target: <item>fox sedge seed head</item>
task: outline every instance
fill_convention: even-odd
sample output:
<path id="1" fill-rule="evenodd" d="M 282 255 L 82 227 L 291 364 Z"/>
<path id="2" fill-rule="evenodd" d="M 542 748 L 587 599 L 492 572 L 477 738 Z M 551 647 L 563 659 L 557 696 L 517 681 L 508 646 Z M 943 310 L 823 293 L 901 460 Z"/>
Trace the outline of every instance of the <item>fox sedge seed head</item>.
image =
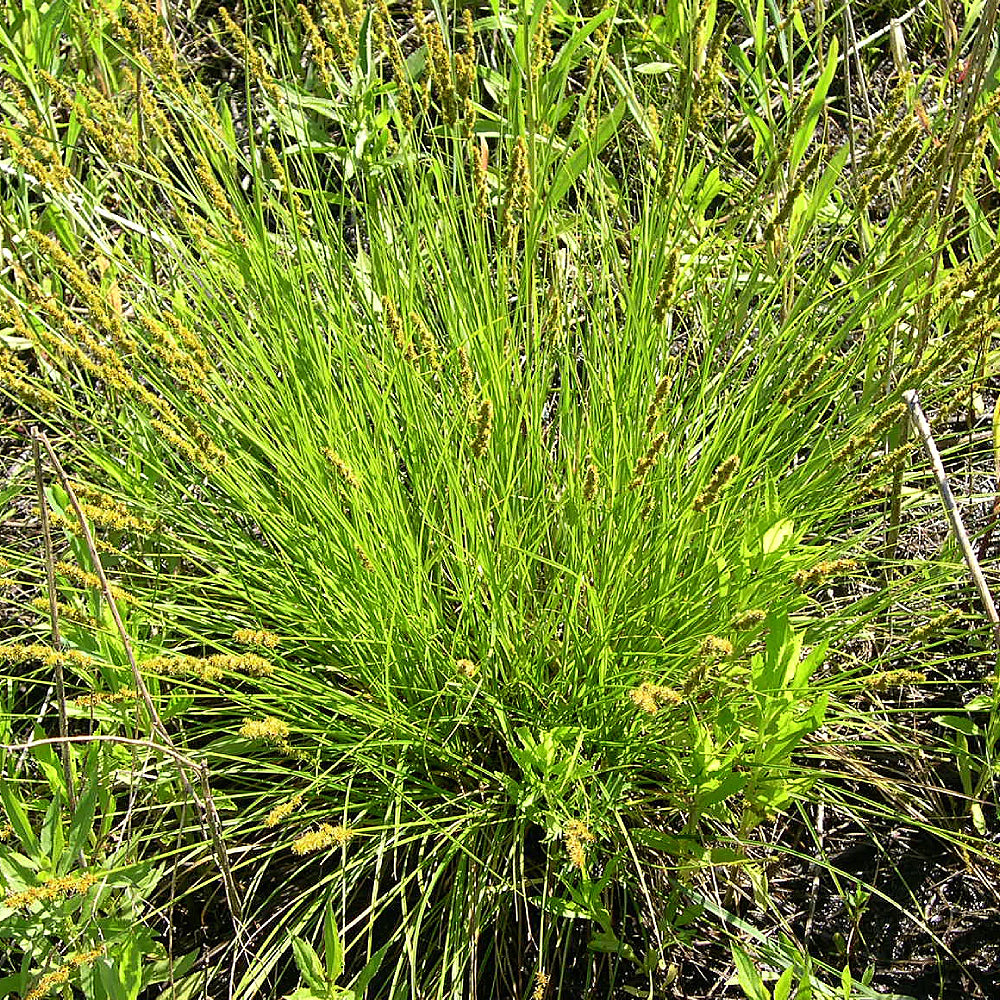
<path id="1" fill-rule="evenodd" d="M 291 846 L 293 853 L 302 855 L 326 849 L 333 846 L 346 846 L 355 835 L 353 830 L 344 826 L 325 823 L 316 830 L 308 832 L 295 840 Z"/>
<path id="2" fill-rule="evenodd" d="M 265 818 L 264 823 L 265 827 L 273 827 L 278 825 L 295 811 L 301 803 L 303 799 L 303 793 L 300 793 L 271 809 Z"/>
<path id="3" fill-rule="evenodd" d="M 863 684 L 871 692 L 885 692 L 892 688 L 899 688 L 922 683 L 926 681 L 926 676 L 923 672 L 911 670 L 905 668 L 876 673 L 865 678 Z"/>
<path id="4" fill-rule="evenodd" d="M 273 717 L 266 717 L 262 720 L 246 719 L 240 729 L 239 734 L 245 738 L 273 743 L 286 743 L 291 730 L 286 722 Z"/>
<path id="5" fill-rule="evenodd" d="M 694 501 L 693 508 L 696 512 L 703 512 L 718 500 L 722 492 L 731 482 L 740 466 L 740 457 L 734 454 L 725 459 L 715 470 L 709 482 Z"/>
<path id="6" fill-rule="evenodd" d="M 733 653 L 733 646 L 731 642 L 723 638 L 713 635 L 709 635 L 702 642 L 699 647 L 699 655 L 703 660 L 710 661 L 715 661 L 723 659 Z"/>
<path id="7" fill-rule="evenodd" d="M 682 697 L 677 691 L 669 687 L 644 682 L 637 687 L 630 690 L 629 697 L 633 704 L 642 711 L 648 714 L 655 714 L 662 706 L 673 706 L 681 703 Z"/>
<path id="8" fill-rule="evenodd" d="M 550 980 L 550 978 L 545 972 L 538 970 L 535 974 L 535 986 L 532 995 L 532 1000 L 544 1000 Z"/>
<path id="9" fill-rule="evenodd" d="M 739 631 L 746 631 L 754 628 L 766 619 L 766 612 L 761 609 L 752 609 L 743 612 L 734 619 L 732 623 L 732 628 Z"/>
<path id="10" fill-rule="evenodd" d="M 472 445 L 473 454 L 479 459 L 486 451 L 492 434 L 493 424 L 493 403 L 488 399 L 482 401 L 475 423 L 475 435 Z"/>
<path id="11" fill-rule="evenodd" d="M 588 456 L 586 463 L 583 490 L 583 498 L 585 502 L 591 502 L 596 496 L 599 486 L 599 472 L 593 460 L 592 456 Z"/>
<path id="12" fill-rule="evenodd" d="M 240 644 L 273 649 L 279 645 L 280 639 L 278 635 L 266 629 L 249 629 L 245 628 L 235 630 L 232 637 L 234 641 Z"/>
<path id="13" fill-rule="evenodd" d="M 469 679 L 473 679 L 477 676 L 479 669 L 478 665 L 472 660 L 465 658 L 461 658 L 456 661 L 456 668 L 461 675 Z"/>

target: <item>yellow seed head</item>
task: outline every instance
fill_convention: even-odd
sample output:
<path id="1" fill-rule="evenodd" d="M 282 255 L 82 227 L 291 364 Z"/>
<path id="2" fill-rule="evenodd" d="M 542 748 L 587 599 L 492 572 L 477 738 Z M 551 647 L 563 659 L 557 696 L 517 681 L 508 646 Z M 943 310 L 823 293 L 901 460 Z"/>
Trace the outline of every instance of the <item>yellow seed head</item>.
<path id="1" fill-rule="evenodd" d="M 476 215 L 481 221 L 485 221 L 488 203 L 488 148 L 485 138 L 480 135 L 478 146 L 473 141 L 469 144 L 473 175 L 473 187 L 475 194 L 475 201 Z"/>
<path id="2" fill-rule="evenodd" d="M 672 385 L 672 378 L 668 375 L 664 375 L 659 379 L 652 399 L 647 410 L 646 423 L 646 428 L 648 433 L 652 433 L 661 411 L 664 398 L 669 391 Z"/>
<path id="3" fill-rule="evenodd" d="M 666 433 L 662 432 L 653 439 L 646 452 L 637 462 L 629 488 L 633 490 L 638 489 L 642 484 L 651 468 L 655 466 L 658 455 L 666 439 Z"/>
<path id="4" fill-rule="evenodd" d="M 493 403 L 487 399 L 481 403 L 478 415 L 475 424 L 475 435 L 472 445 L 473 454 L 480 459 L 486 451 L 492 434 L 493 424 Z"/>
<path id="5" fill-rule="evenodd" d="M 432 371 L 440 371 L 441 365 L 435 339 L 428 326 L 416 312 L 410 312 L 411 323 L 416 330 L 421 350 L 421 355 L 426 361 Z"/>
<path id="6" fill-rule="evenodd" d="M 460 674 L 469 679 L 473 679 L 477 676 L 479 668 L 475 662 L 469 659 L 461 658 L 456 661 L 456 668 Z"/>
<path id="7" fill-rule="evenodd" d="M 287 723 L 274 717 L 266 717 L 260 720 L 246 719 L 239 731 L 239 735 L 247 739 L 264 741 L 269 743 L 282 744 L 286 743 L 290 734 L 290 729 Z"/>
<path id="8" fill-rule="evenodd" d="M 551 38 L 553 28 L 552 1 L 548 0 L 541 13 L 533 39 L 532 49 L 531 70 L 532 78 L 536 80 L 547 70 L 553 60 L 553 50 Z"/>
<path id="9" fill-rule="evenodd" d="M 354 831 L 341 825 L 334 826 L 325 823 L 317 830 L 306 833 L 293 842 L 291 846 L 293 853 L 301 855 L 326 849 L 332 846 L 344 846 L 355 836 Z"/>
<path id="10" fill-rule="evenodd" d="M 475 378 L 468 352 L 464 347 L 459 347 L 458 352 L 459 369 L 458 374 L 459 386 L 463 399 L 467 404 L 472 402 L 475 392 Z"/>
<path id="11" fill-rule="evenodd" d="M 821 353 L 815 357 L 790 385 L 783 390 L 779 397 L 779 402 L 787 404 L 800 398 L 813 383 L 826 363 L 828 357 L 826 353 Z"/>
<path id="12" fill-rule="evenodd" d="M 807 570 L 801 570 L 794 574 L 793 581 L 797 587 L 803 590 L 816 588 L 832 578 L 852 572 L 858 568 L 857 562 L 849 559 L 842 559 L 830 561 L 824 561 Z"/>
<path id="13" fill-rule="evenodd" d="M 535 985 L 531 1000 L 544 1000 L 550 980 L 550 978 L 545 972 L 538 970 L 535 974 Z"/>
<path id="14" fill-rule="evenodd" d="M 596 495 L 599 487 L 599 472 L 591 456 L 587 456 L 583 489 L 583 498 L 585 502 L 591 502 Z"/>
<path id="15" fill-rule="evenodd" d="M 926 676 L 923 672 L 910 670 L 906 668 L 876 673 L 865 678 L 863 682 L 865 687 L 871 691 L 884 692 L 890 689 L 918 684 L 926 681 Z"/>
<path id="16" fill-rule="evenodd" d="M 328 447 L 323 449 L 323 453 L 329 462 L 333 467 L 344 484 L 351 489 L 360 489 L 361 483 L 349 465 L 331 448 Z"/>
<path id="17" fill-rule="evenodd" d="M 97 874 L 85 872 L 65 876 L 45 878 L 41 884 L 19 892 L 8 894 L 3 900 L 3 905 L 11 909 L 25 909 L 36 903 L 85 893 L 101 879 Z"/>
<path id="18" fill-rule="evenodd" d="M 530 203 L 532 189 L 527 145 L 523 136 L 518 136 L 513 147 L 504 193 L 504 197 L 501 215 L 501 222 L 505 227 L 512 228 L 517 224 Z"/>
<path id="19" fill-rule="evenodd" d="M 649 682 L 644 682 L 629 692 L 630 700 L 642 711 L 648 714 L 655 714 L 664 705 L 674 706 L 681 703 L 683 697 L 675 690 L 665 686 L 656 685 Z"/>
<path id="20" fill-rule="evenodd" d="M 678 250 L 673 250 L 668 258 L 658 291 L 653 310 L 654 321 L 661 323 L 664 321 L 673 302 L 676 291 L 679 268 L 679 254 Z"/>
<path id="21" fill-rule="evenodd" d="M 964 616 L 962 612 L 956 609 L 952 609 L 935 617 L 923 625 L 918 627 L 911 632 L 909 638 L 911 642 L 921 643 L 940 634 L 944 630 L 963 620 Z"/>
<path id="22" fill-rule="evenodd" d="M 233 640 L 239 644 L 255 646 L 271 649 L 276 648 L 280 642 L 279 636 L 273 632 L 263 629 L 238 629 L 233 632 Z"/>
<path id="23" fill-rule="evenodd" d="M 738 455 L 731 455 L 716 468 L 708 484 L 695 500 L 693 508 L 696 512 L 703 512 L 710 506 L 716 502 L 724 489 L 729 485 L 740 466 L 740 459 Z"/>
<path id="24" fill-rule="evenodd" d="M 713 635 L 709 635 L 702 642 L 699 647 L 699 656 L 702 660 L 711 662 L 720 660 L 732 654 L 733 650 L 733 644 L 726 639 Z"/>
<path id="25" fill-rule="evenodd" d="M 286 801 L 277 805 L 269 812 L 265 818 L 264 823 L 265 827 L 273 827 L 278 825 L 295 811 L 301 803 L 303 798 L 303 793 L 299 793 Z"/>
<path id="26" fill-rule="evenodd" d="M 387 297 L 383 297 L 382 302 L 388 328 L 396 346 L 406 359 L 412 362 L 416 360 L 417 356 L 415 349 L 406 331 L 401 317 L 394 303 Z"/>
<path id="27" fill-rule="evenodd" d="M 766 612 L 761 609 L 752 609 L 742 613 L 733 620 L 732 628 L 739 631 L 746 631 L 754 628 L 762 622 L 766 617 Z"/>
<path id="28" fill-rule="evenodd" d="M 586 844 L 593 842 L 595 838 L 587 826 L 581 820 L 573 819 L 567 823 L 563 833 L 571 863 L 582 872 L 586 872 Z"/>

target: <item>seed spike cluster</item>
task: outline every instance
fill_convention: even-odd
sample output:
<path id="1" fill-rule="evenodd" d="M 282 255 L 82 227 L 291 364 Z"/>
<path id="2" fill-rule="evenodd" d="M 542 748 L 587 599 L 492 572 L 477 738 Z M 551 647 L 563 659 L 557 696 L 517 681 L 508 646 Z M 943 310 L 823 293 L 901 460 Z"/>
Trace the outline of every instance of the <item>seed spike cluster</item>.
<path id="1" fill-rule="evenodd" d="M 582 872 L 586 873 L 586 845 L 594 842 L 595 838 L 587 826 L 581 820 L 573 819 L 566 824 L 563 834 L 571 864 Z"/>
<path id="2" fill-rule="evenodd" d="M 858 564 L 855 560 L 845 559 L 824 561 L 809 569 L 800 571 L 794 574 L 793 581 L 798 588 L 802 590 L 815 589 L 833 578 L 851 573 L 858 569 Z"/>
<path id="3" fill-rule="evenodd" d="M 406 361 L 415 362 L 418 356 L 411 339 L 404 326 L 402 318 L 394 303 L 387 297 L 383 295 L 382 302 L 387 327 L 395 345 Z"/>
<path id="4" fill-rule="evenodd" d="M 532 1000 L 545 1000 L 547 989 L 550 982 L 550 976 L 541 970 L 537 970 L 535 974 L 535 984 L 532 996 Z"/>
<path id="5" fill-rule="evenodd" d="M 167 676 L 184 676 L 195 677 L 205 681 L 214 681 L 227 674 L 259 678 L 270 676 L 274 671 L 273 664 L 260 656 L 251 653 L 237 654 L 216 654 L 205 657 L 195 657 L 182 654 L 168 653 L 149 658 L 140 664 L 143 671 Z"/>
<path id="6" fill-rule="evenodd" d="M 377 0 L 375 23 L 376 37 L 379 47 L 388 58 L 396 88 L 396 104 L 403 127 L 408 130 L 412 130 L 414 123 L 412 99 L 412 88 L 401 48 L 393 30 L 393 24 L 386 0 Z"/>
<path id="7" fill-rule="evenodd" d="M 458 352 L 458 378 L 460 391 L 465 404 L 471 404 L 475 396 L 475 378 L 468 352 L 464 347 L 459 347 Z"/>
<path id="8" fill-rule="evenodd" d="M 629 490 L 635 490 L 642 486 L 648 473 L 656 464 L 660 452 L 666 440 L 666 432 L 661 432 L 652 440 L 645 453 L 637 462 L 633 474 L 633 478 L 629 485 Z"/>
<path id="9" fill-rule="evenodd" d="M 698 650 L 698 656 L 702 662 L 716 662 L 730 656 L 733 652 L 733 646 L 730 641 L 715 635 L 708 635 L 701 643 Z"/>
<path id="10" fill-rule="evenodd" d="M 458 96 L 453 75 L 451 61 L 445 42 L 441 25 L 433 14 L 428 18 L 424 17 L 422 5 L 418 21 L 417 5 L 414 4 L 415 20 L 426 48 L 432 88 L 436 94 L 446 123 L 452 126 L 458 122 Z"/>
<path id="11" fill-rule="evenodd" d="M 647 714 L 656 714 L 662 706 L 675 706 L 680 704 L 682 700 L 681 694 L 672 688 L 648 682 L 644 682 L 637 687 L 629 691 L 629 698 L 636 707 Z"/>
<path id="12" fill-rule="evenodd" d="M 864 433 L 851 437 L 835 456 L 835 461 L 842 462 L 850 462 L 858 455 L 867 456 L 877 441 L 881 439 L 890 428 L 906 416 L 906 407 L 904 403 L 898 403 L 887 410 L 866 429 Z"/>
<path id="13" fill-rule="evenodd" d="M 138 700 L 138 695 L 134 688 L 126 687 L 114 692 L 92 691 L 88 694 L 79 696 L 74 699 L 77 706 L 83 708 L 94 708 L 104 705 L 114 705 L 134 702 Z"/>
<path id="14" fill-rule="evenodd" d="M 334 82 L 331 69 L 335 56 L 332 48 L 326 42 L 307 8 L 302 4 L 298 4 L 296 10 L 310 45 L 312 61 L 323 84 L 327 91 L 332 91 L 334 87 Z"/>
<path id="15" fill-rule="evenodd" d="M 552 63 L 554 53 L 552 44 L 553 18 L 552 0 L 547 0 L 538 20 L 532 42 L 531 73 L 532 78 L 535 82 L 542 76 Z"/>
<path id="16" fill-rule="evenodd" d="M 71 973 L 82 965 L 89 964 L 105 953 L 105 947 L 101 945 L 87 951 L 73 954 L 68 960 L 51 972 L 47 973 L 39 978 L 34 987 L 25 994 L 24 1000 L 39 1000 L 50 993 L 54 988 L 68 983 Z"/>
<path id="17" fill-rule="evenodd" d="M 481 458 L 486 452 L 492 435 L 494 410 L 492 402 L 487 399 L 482 401 L 474 426 L 475 433 L 472 445 L 472 451 L 476 458 Z"/>
<path id="18" fill-rule="evenodd" d="M 63 162 L 56 144 L 45 140 L 46 130 L 38 116 L 27 103 L 20 87 L 8 78 L 0 87 L 0 92 L 12 102 L 22 125 L 5 122 L 0 126 L 0 136 L 4 137 L 4 150 L 18 166 L 53 193 L 60 193 L 69 189 L 72 175 Z"/>
<path id="19" fill-rule="evenodd" d="M 360 480 L 345 460 L 335 451 L 331 448 L 327 447 L 323 449 L 323 453 L 329 463 L 336 472 L 343 484 L 352 490 L 358 490 L 361 486 Z"/>
<path id="20" fill-rule="evenodd" d="M 31 663 L 39 663 L 47 667 L 64 666 L 74 666 L 83 670 L 92 670 L 94 661 L 86 654 L 79 650 L 69 649 L 57 650 L 42 643 L 23 644 L 9 643 L 0 646 L 0 662 L 15 665 Z"/>
<path id="21" fill-rule="evenodd" d="M 306 225 L 307 221 L 306 210 L 298 193 L 291 184 L 287 168 L 271 145 L 265 143 L 263 150 L 265 160 L 278 181 L 281 191 L 290 207 L 295 218 L 300 226 Z"/>
<path id="22" fill-rule="evenodd" d="M 274 649 L 280 644 L 280 637 L 274 632 L 264 629 L 253 629 L 245 628 L 235 630 L 232 637 L 234 641 L 242 645 L 246 645 Z"/>
<path id="23" fill-rule="evenodd" d="M 530 202 L 532 191 L 529 161 L 527 146 L 523 136 L 518 136 L 513 147 L 504 192 L 501 214 L 501 225 L 512 234 L 511 238 Z"/>
<path id="24" fill-rule="evenodd" d="M 586 460 L 583 490 L 583 500 L 588 503 L 594 500 L 600 486 L 599 472 L 592 456 L 588 455 Z"/>
<path id="25" fill-rule="evenodd" d="M 947 629 L 961 622 L 965 616 L 960 610 L 952 609 L 936 616 L 929 621 L 913 630 L 908 637 L 910 642 L 921 643 L 938 636 Z"/>
<path id="26" fill-rule="evenodd" d="M 355 831 L 342 825 L 333 825 L 325 822 L 316 830 L 308 832 L 295 840 L 291 846 L 292 852 L 298 855 L 313 853 L 335 846 L 345 847 L 355 836 Z"/>
<path id="27" fill-rule="evenodd" d="M 673 383 L 672 377 L 668 375 L 663 375 L 658 382 L 652 399 L 647 410 L 646 421 L 646 429 L 648 433 L 652 432 L 659 418 L 661 411 L 663 402 Z"/>
<path id="28" fill-rule="evenodd" d="M 778 229 L 786 223 L 791 214 L 795 202 L 801 194 L 805 185 L 817 167 L 825 151 L 825 146 L 819 144 L 804 165 L 799 169 L 782 202 L 778 211 L 765 228 L 764 235 L 764 240 L 769 243 L 774 240 Z"/>
<path id="29" fill-rule="evenodd" d="M 868 690 L 874 692 L 885 692 L 893 688 L 899 688 L 924 683 L 927 678 L 923 672 L 902 668 L 893 670 L 875 673 L 863 679 L 863 684 Z"/>
<path id="30" fill-rule="evenodd" d="M 779 397 L 779 403 L 786 405 L 800 399 L 815 381 L 827 362 L 829 356 L 825 353 L 820 353 L 812 359 L 806 367 L 799 374 L 781 393 Z"/>
<path id="31" fill-rule="evenodd" d="M 455 665 L 458 672 L 467 679 L 473 679 L 478 675 L 479 669 L 478 665 L 472 660 L 465 658 L 461 658 L 457 660 Z"/>
<path id="32" fill-rule="evenodd" d="M 679 251 L 675 249 L 668 256 L 665 269 L 659 287 L 653 310 L 654 320 L 659 323 L 664 322 L 673 303 L 677 287 L 680 260 Z"/>
<path id="33" fill-rule="evenodd" d="M 73 583 L 82 588 L 88 588 L 102 592 L 102 581 L 97 575 L 86 571 L 74 564 L 62 560 L 55 567 L 57 573 L 65 577 Z M 109 591 L 114 599 L 123 603 L 134 603 L 134 598 L 119 586 L 109 585 Z"/>
<path id="34" fill-rule="evenodd" d="M 290 734 L 290 727 L 282 720 L 270 716 L 263 719 L 245 719 L 238 734 L 247 739 L 265 742 L 283 748 L 288 746 L 288 738 Z"/>
<path id="35" fill-rule="evenodd" d="M 417 339 L 420 345 L 420 355 L 432 371 L 437 372 L 441 370 L 441 365 L 435 338 L 429 327 L 418 313 L 411 311 L 410 316 L 411 325 L 417 332 Z"/>
<path id="36" fill-rule="evenodd" d="M 277 85 L 260 52 L 251 42 L 242 28 L 238 26 L 225 6 L 218 9 L 218 16 L 224 27 L 234 41 L 245 58 L 252 77 L 270 97 L 277 107 L 284 108 L 287 102 L 283 92 Z"/>
<path id="37" fill-rule="evenodd" d="M 301 792 L 272 808 L 265 818 L 264 823 L 265 826 L 271 828 L 279 825 L 296 810 L 297 810 L 304 798 L 304 793 Z"/>
<path id="38" fill-rule="evenodd" d="M 85 893 L 101 880 L 102 875 L 92 872 L 81 872 L 76 874 L 46 878 L 38 885 L 25 890 L 9 893 L 3 899 L 3 905 L 12 910 L 27 909 L 36 904 L 57 899 L 63 899 Z"/>
<path id="39" fill-rule="evenodd" d="M 740 466 L 740 457 L 734 454 L 725 459 L 715 470 L 704 490 L 699 493 L 694 502 L 693 507 L 694 511 L 701 513 L 705 511 L 718 500 L 721 494 L 731 483 Z"/>
<path id="40" fill-rule="evenodd" d="M 21 287 L 29 301 L 46 321 L 30 328 L 19 319 L 10 300 L 0 299 L 0 318 L 14 321 L 10 324 L 50 357 L 52 363 L 65 369 L 74 366 L 135 401 L 152 415 L 151 424 L 171 447 L 189 463 L 212 475 L 226 463 L 227 457 L 215 444 L 203 428 L 189 418 L 179 416 L 169 404 L 129 371 L 124 360 L 139 352 L 137 341 L 125 330 L 120 317 L 104 305 L 105 293 L 50 237 L 38 233 L 33 239 L 40 252 L 48 254 L 57 271 L 88 305 L 96 322 L 115 346 L 110 346 L 84 325 L 73 320 L 62 304 L 22 271 L 17 272 Z M 72 400 L 68 398 L 61 406 L 72 413 Z"/>
<path id="41" fill-rule="evenodd" d="M 95 629 L 99 627 L 97 621 L 87 613 L 73 606 L 57 601 L 56 606 L 57 614 L 60 620 L 74 623 L 88 629 Z M 30 606 L 47 617 L 51 612 L 51 606 L 47 594 L 31 599 Z"/>
<path id="42" fill-rule="evenodd" d="M 758 609 L 751 609 L 741 613 L 732 621 L 732 628 L 737 631 L 748 631 L 756 627 L 764 621 L 767 616 L 766 610 Z"/>

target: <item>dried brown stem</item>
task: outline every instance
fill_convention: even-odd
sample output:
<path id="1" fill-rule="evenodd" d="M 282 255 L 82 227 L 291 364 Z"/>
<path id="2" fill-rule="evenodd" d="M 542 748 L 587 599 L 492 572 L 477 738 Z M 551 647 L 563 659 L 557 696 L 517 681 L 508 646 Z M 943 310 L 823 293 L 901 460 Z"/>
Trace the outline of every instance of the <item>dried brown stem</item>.
<path id="1" fill-rule="evenodd" d="M 916 390 L 907 390 L 902 395 L 908 407 L 913 425 L 921 439 L 940 493 L 949 521 L 983 605 L 986 615 L 992 626 L 998 651 L 1000 651 L 1000 616 L 967 533 L 947 478 L 945 470 L 931 432 L 930 426 L 920 404 Z"/>
<path id="2" fill-rule="evenodd" d="M 43 446 L 75 513 L 104 596 L 110 610 L 128 660 L 135 688 L 147 712 L 151 731 L 150 743 L 177 759 L 179 764 L 178 773 L 185 792 L 195 804 L 202 821 L 203 830 L 207 829 L 224 886 L 227 903 L 238 935 L 242 920 L 242 910 L 226 852 L 220 822 L 208 781 L 206 765 L 199 766 L 177 751 L 160 718 L 138 666 L 130 640 L 121 618 L 86 518 L 70 482 L 45 434 L 39 433 L 37 438 Z M 204 793 L 204 800 L 200 799 L 187 773 L 188 767 L 198 772 L 198 778 Z M 152 733 L 160 739 L 159 744 L 152 740 Z"/>
<path id="3" fill-rule="evenodd" d="M 32 452 L 40 521 L 42 530 L 51 627 L 50 637 L 53 648 L 58 651 L 62 646 L 59 624 L 54 558 L 50 524 L 44 490 L 44 481 L 40 451 L 39 432 L 35 430 L 32 435 Z M 65 681 L 62 660 L 56 657 L 54 669 L 59 721 L 59 734 L 64 741 L 68 735 L 68 717 L 65 690 Z M 73 778 L 69 749 L 64 743 L 61 747 L 61 757 L 69 807 L 74 811 L 78 805 Z"/>

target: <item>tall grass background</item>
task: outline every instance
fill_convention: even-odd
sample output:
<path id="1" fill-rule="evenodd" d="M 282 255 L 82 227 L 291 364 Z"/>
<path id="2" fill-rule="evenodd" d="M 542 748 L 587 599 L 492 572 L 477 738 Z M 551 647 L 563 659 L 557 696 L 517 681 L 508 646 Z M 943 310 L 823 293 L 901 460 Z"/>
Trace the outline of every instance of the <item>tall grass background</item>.
<path id="1" fill-rule="evenodd" d="M 207 31 L 240 70 L 228 92 L 210 93 L 181 56 L 184 26 L 131 4 L 74 15 L 73 58 L 26 47 L 7 10 L 3 318 L 6 382 L 24 425 L 43 429 L 75 485 L 52 476 L 44 494 L 55 532 L 56 642 L 8 644 L 5 807 L 16 844 L 4 863 L 13 933 L 10 987 L 25 994 L 56 968 L 93 996 L 133 996 L 162 976 L 164 996 L 270 996 L 295 988 L 333 997 L 332 969 L 373 996 L 567 995 L 669 981 L 696 927 L 742 927 L 744 945 L 819 994 L 842 977 L 787 938 L 771 949 L 736 917 L 753 899 L 765 910 L 781 819 L 826 803 L 861 819 L 890 815 L 988 863 L 991 722 L 911 734 L 886 693 L 934 681 L 935 643 L 964 634 L 963 660 L 985 683 L 993 667 L 987 632 L 977 635 L 956 549 L 910 559 L 897 535 L 936 510 L 900 395 L 914 387 L 941 426 L 991 371 L 995 247 L 977 195 L 988 174 L 995 101 L 901 69 L 881 119 L 848 139 L 833 86 L 844 66 L 837 34 L 748 10 L 723 23 L 713 4 L 668 16 L 609 7 L 590 18 L 547 5 L 485 12 L 288 9 L 237 22 L 221 11 Z M 863 794 L 852 791 L 870 756 L 890 748 L 928 769 L 957 761 L 965 785 L 946 804 L 870 774 Z M 172 940 L 197 908 L 232 928 L 175 973 Z M 50 749 L 20 747 L 53 734 L 60 708 L 43 695 L 56 666 L 64 673 L 66 732 L 108 739 L 64 744 L 69 780 Z M 191 800 L 184 759 L 204 766 L 227 860 L 222 864 Z M 10 898 L 71 869 L 98 874 L 46 919 L 47 898 Z M 122 911 L 151 928 L 137 963 L 121 959 L 129 940 L 107 914 Z M 12 586 L 44 580 L 44 552 L 10 553 Z M 68 804 L 80 784 L 103 788 L 89 827 Z M 970 17 L 956 53 L 985 51 L 989 19 Z M 52 611 L 44 591 L 29 631 L 52 636 Z M 936 83 L 947 97 L 927 124 L 922 92 Z M 115 578 L 119 630 L 98 576 Z M 88 546 L 72 497 L 98 541 Z"/>

